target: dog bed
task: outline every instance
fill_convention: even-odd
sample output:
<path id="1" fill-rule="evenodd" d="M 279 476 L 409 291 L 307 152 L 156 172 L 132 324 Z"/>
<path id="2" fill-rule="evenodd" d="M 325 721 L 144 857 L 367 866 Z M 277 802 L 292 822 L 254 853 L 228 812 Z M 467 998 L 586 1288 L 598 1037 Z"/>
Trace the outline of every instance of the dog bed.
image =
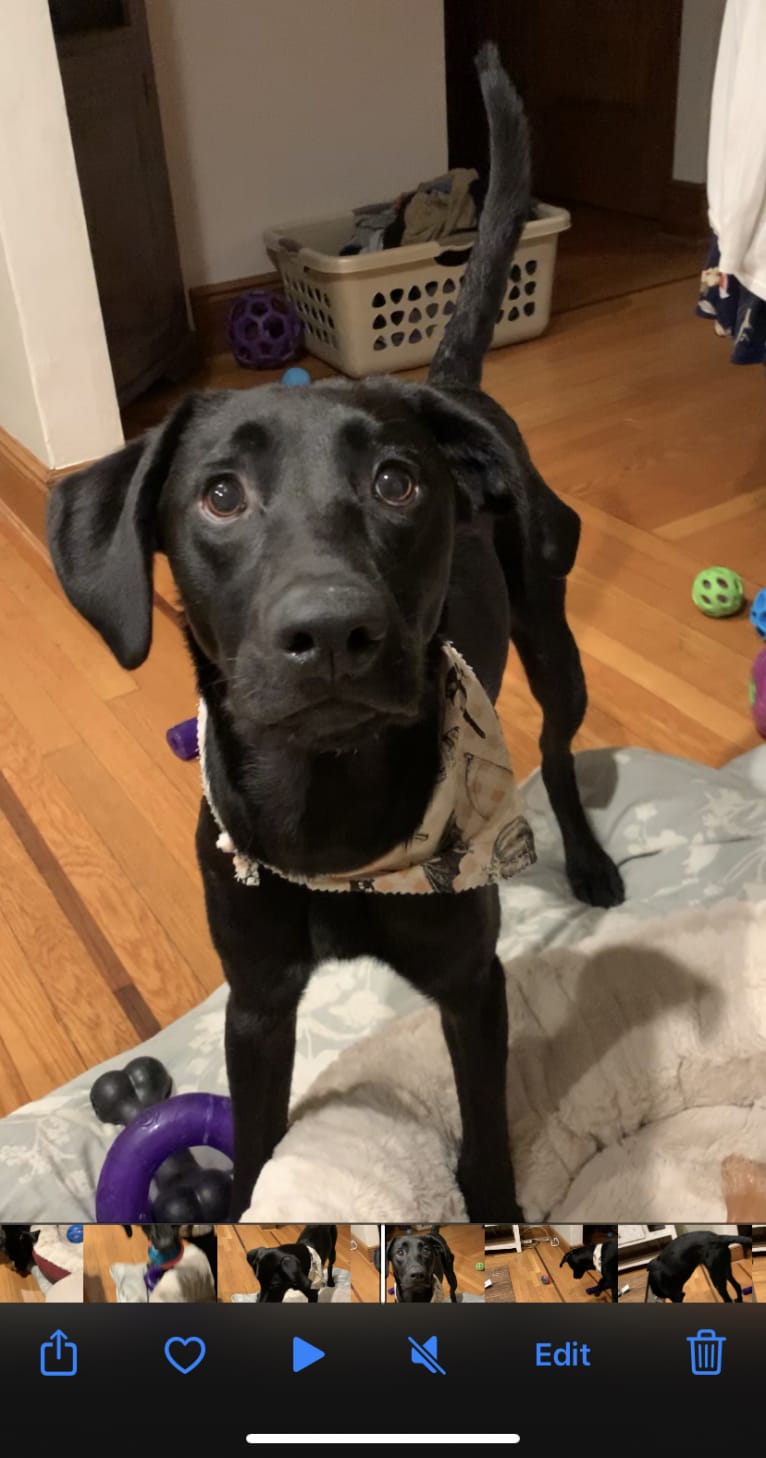
<path id="1" fill-rule="evenodd" d="M 729 948 L 764 933 L 755 923 L 766 879 L 766 745 L 717 770 L 641 750 L 592 751 L 576 756 L 582 797 L 601 840 L 621 867 L 629 900 L 609 913 L 580 905 L 568 892 L 559 837 L 538 772 L 525 783 L 524 793 L 537 844 L 539 862 L 503 888 L 502 956 L 507 965 L 520 958 L 511 980 L 511 1006 L 516 1035 L 537 1036 L 534 1055 L 515 1043 L 508 1099 L 514 1114 L 514 1146 L 527 1218 L 584 1218 L 609 1193 L 609 1219 L 640 1218 L 634 1198 L 624 1206 L 620 1184 L 636 1157 L 643 1160 L 641 1219 L 654 1207 L 654 1180 L 660 1170 L 663 1208 L 658 1218 L 713 1218 L 720 1208 L 691 1204 L 702 1198 L 699 1177 L 673 1151 L 688 1147 L 683 1119 L 693 1124 L 701 1165 L 709 1148 L 766 1159 L 762 1104 L 764 1043 L 762 999 L 754 995 L 746 1017 Z M 314 976 L 301 1003 L 291 1128 L 258 1182 L 253 1208 L 270 1220 L 289 1218 L 394 1220 L 465 1218 L 452 1173 L 457 1137 L 453 1089 L 440 1039 L 427 1032 L 435 1015 L 409 986 L 379 963 L 329 962 Z M 0 1220 L 93 1220 L 95 1184 L 106 1150 L 117 1132 L 96 1122 L 87 1097 L 96 1075 L 140 1052 L 156 1055 L 171 1070 L 177 1091 L 226 1091 L 222 1054 L 224 988 L 139 1048 L 93 1070 L 0 1121 Z M 717 916 L 721 944 L 697 936 L 706 971 L 676 965 L 670 981 L 652 971 L 653 958 L 672 959 L 673 946 L 662 942 L 661 922 L 687 910 L 684 935 L 693 938 L 695 926 Z M 692 1008 L 707 1011 L 714 1031 L 725 1028 L 728 1068 L 717 1063 L 717 1102 L 706 1093 L 708 1063 L 719 1038 L 698 1038 L 674 1072 L 666 1066 L 676 1023 L 693 1033 Z M 629 941 L 632 968 L 645 940 L 645 993 L 622 1008 L 612 967 L 614 947 Z M 364 1135 L 357 1144 L 359 1205 L 333 1201 L 350 1172 L 333 1159 L 353 1117 Z M 390 1064 L 402 1039 L 413 1049 L 404 1096 L 392 1117 Z M 320 1115 L 328 1149 L 306 1147 L 306 1131 Z M 638 1064 L 629 1068 L 622 1047 L 631 1048 L 643 1028 Z M 368 1033 L 363 1068 L 351 1046 Z M 558 1038 L 544 1060 L 544 1028 Z M 429 1179 L 412 1184 L 422 1161 Z M 543 991 L 552 1001 L 547 1012 L 538 1003 Z M 538 969 L 537 953 L 545 953 L 545 976 Z M 391 1023 L 397 1015 L 415 1013 L 409 1021 Z M 579 993 L 571 998 L 569 984 L 576 977 Z M 431 1103 L 442 1081 L 443 1099 Z"/>
<path id="2" fill-rule="evenodd" d="M 83 1242 L 72 1242 L 67 1239 L 67 1225 L 44 1224 L 33 1226 L 33 1232 L 37 1231 L 37 1240 L 34 1247 L 34 1276 L 46 1299 L 73 1302 L 83 1302 Z"/>

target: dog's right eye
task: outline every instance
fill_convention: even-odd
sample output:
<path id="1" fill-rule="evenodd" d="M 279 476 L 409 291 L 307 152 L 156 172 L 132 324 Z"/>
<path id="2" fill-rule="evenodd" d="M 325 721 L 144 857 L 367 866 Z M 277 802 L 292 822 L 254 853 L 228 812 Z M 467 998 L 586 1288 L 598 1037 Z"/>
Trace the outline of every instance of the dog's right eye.
<path id="1" fill-rule="evenodd" d="M 222 477 L 209 483 L 204 492 L 202 499 L 203 508 L 209 514 L 217 518 L 232 517 L 241 513 L 246 505 L 246 496 L 241 483 L 234 477 Z"/>

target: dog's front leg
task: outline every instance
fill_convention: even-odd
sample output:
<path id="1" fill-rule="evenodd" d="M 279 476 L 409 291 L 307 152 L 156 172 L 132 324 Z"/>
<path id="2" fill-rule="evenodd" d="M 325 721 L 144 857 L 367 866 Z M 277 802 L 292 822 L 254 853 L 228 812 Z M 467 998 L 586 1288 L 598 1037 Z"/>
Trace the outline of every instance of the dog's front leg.
<path id="1" fill-rule="evenodd" d="M 314 965 L 308 926 L 309 892 L 265 871 L 258 886 L 245 885 L 236 879 L 231 857 L 217 848 L 218 831 L 204 802 L 197 832 L 197 852 L 203 879 L 210 932 L 231 990 L 226 1015 L 226 1059 L 234 1127 L 234 1167 L 230 1217 L 235 1220 L 248 1206 L 258 1174 L 287 1129 L 288 1104 L 294 1057 L 297 1006 Z"/>
<path id="2" fill-rule="evenodd" d="M 248 1206 L 259 1174 L 287 1129 L 289 1096 L 294 1059 L 297 1003 L 308 978 L 308 969 L 273 967 L 273 975 L 279 986 L 279 996 L 275 999 L 272 988 L 265 988 L 260 976 L 255 988 L 244 997 L 232 987 L 226 1014 L 226 1060 L 234 1129 L 234 1163 L 230 1218 L 236 1220 Z M 226 966 L 227 977 L 232 981 L 230 966 Z M 253 992 L 266 992 L 265 996 L 253 996 Z"/>
<path id="3" fill-rule="evenodd" d="M 486 970 L 473 981 L 434 995 L 439 1000 L 443 1031 L 453 1065 L 462 1123 L 462 1138 L 457 1175 L 471 1221 L 514 1220 L 520 1217 L 509 1150 L 509 1136 L 506 1109 L 507 1016 L 505 977 L 500 960 L 495 956 Z"/>
<path id="4" fill-rule="evenodd" d="M 495 953 L 500 920 L 498 888 L 488 886 L 475 890 L 430 896 L 382 896 L 376 899 L 377 929 L 369 944 L 371 952 L 385 960 L 439 1006 L 443 1031 L 453 1066 L 463 1133 L 456 1175 L 472 1222 L 519 1219 L 510 1154 L 506 1102 L 508 1023 L 504 969 Z"/>

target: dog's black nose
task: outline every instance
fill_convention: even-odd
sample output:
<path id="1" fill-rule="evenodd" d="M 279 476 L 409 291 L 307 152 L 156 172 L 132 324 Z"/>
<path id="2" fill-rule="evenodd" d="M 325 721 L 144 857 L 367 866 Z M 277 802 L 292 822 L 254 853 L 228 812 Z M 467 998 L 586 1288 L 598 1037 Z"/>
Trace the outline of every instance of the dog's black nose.
<path id="1" fill-rule="evenodd" d="M 386 634 L 386 620 L 383 606 L 364 585 L 325 582 L 321 586 L 307 583 L 292 587 L 281 599 L 272 616 L 273 643 L 283 658 L 298 668 L 308 668 L 331 679 L 361 675 L 369 668 L 379 651 Z"/>

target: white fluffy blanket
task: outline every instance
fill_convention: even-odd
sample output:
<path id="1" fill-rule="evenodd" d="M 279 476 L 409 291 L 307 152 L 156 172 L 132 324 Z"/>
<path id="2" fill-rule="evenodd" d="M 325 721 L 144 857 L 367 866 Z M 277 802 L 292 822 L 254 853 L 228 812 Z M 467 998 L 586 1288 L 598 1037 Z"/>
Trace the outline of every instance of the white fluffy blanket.
<path id="1" fill-rule="evenodd" d="M 649 920 L 629 931 L 623 920 L 604 917 L 595 933 L 579 943 L 520 955 L 507 963 L 510 1040 L 508 1109 L 519 1197 L 527 1219 L 591 1220 L 723 1219 L 727 1212 L 721 1164 L 731 1155 L 754 1161 L 766 1160 L 766 902 L 725 901 Z M 298 1209 L 306 1220 L 408 1221 L 463 1220 L 467 1214 L 453 1175 L 459 1138 L 459 1115 L 451 1069 L 435 1007 L 427 1007 L 395 1021 L 343 1053 L 318 1079 L 294 1110 L 291 1127 L 258 1181 L 246 1220 L 289 1220 Z"/>

